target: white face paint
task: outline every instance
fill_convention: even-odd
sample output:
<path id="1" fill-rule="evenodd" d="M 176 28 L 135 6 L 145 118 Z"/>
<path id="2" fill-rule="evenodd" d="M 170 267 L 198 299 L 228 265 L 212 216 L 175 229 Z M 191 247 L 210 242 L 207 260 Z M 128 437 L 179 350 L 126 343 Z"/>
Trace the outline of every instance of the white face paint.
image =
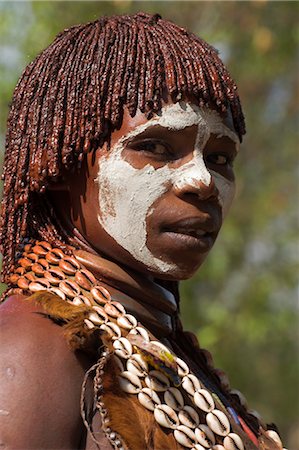
<path id="1" fill-rule="evenodd" d="M 156 257 L 151 253 L 146 244 L 147 240 L 146 220 L 154 203 L 158 199 L 173 186 L 180 188 L 186 185 L 197 185 L 199 181 L 208 186 L 213 178 L 219 191 L 219 202 L 222 207 L 223 215 L 227 212 L 234 194 L 234 184 L 218 173 L 207 169 L 203 156 L 203 150 L 211 134 L 215 134 L 218 137 L 227 136 L 238 145 L 239 140 L 236 134 L 225 125 L 216 111 L 200 108 L 195 105 L 183 102 L 164 106 L 160 115 L 157 115 L 121 138 L 113 147 L 108 156 L 104 156 L 99 159 L 99 170 L 98 177 L 100 214 L 98 216 L 99 223 L 111 237 L 137 260 L 149 268 L 164 274 L 171 273 L 176 269 L 176 265 L 162 260 Z M 141 169 L 136 169 L 122 158 L 122 152 L 127 142 L 147 129 L 156 125 L 172 130 L 181 130 L 194 125 L 198 126 L 197 135 L 193 153 L 193 157 L 190 161 L 178 168 L 170 168 L 168 164 L 156 169 L 149 163 Z"/>

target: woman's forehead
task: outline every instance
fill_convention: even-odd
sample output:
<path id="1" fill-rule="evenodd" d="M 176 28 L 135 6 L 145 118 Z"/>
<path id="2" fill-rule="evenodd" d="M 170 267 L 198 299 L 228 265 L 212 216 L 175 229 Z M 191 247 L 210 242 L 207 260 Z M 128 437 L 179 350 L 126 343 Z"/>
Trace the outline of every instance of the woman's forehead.
<path id="1" fill-rule="evenodd" d="M 198 126 L 198 133 L 205 133 L 214 134 L 218 137 L 226 136 L 234 142 L 238 146 L 240 141 L 233 125 L 232 116 L 230 112 L 224 116 L 220 116 L 220 114 L 213 109 L 201 108 L 192 103 L 181 101 L 176 103 L 172 103 L 164 105 L 160 112 L 156 114 L 149 120 L 139 109 L 135 116 L 131 117 L 128 110 L 125 107 L 122 124 L 120 129 L 113 132 L 111 138 L 111 144 L 113 146 L 117 142 L 125 140 L 141 134 L 152 127 L 162 127 L 168 130 L 183 130 L 194 125 Z"/>

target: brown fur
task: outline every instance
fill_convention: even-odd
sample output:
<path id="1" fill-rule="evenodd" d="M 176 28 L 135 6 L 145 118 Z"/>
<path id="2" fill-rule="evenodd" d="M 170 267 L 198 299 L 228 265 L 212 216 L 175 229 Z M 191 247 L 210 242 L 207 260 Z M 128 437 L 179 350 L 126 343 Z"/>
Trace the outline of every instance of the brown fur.
<path id="1" fill-rule="evenodd" d="M 163 429 L 156 423 L 153 413 L 145 409 L 139 402 L 136 396 L 129 395 L 122 391 L 119 385 L 117 377 L 119 373 L 119 370 L 111 358 L 107 364 L 103 378 L 103 401 L 108 411 L 108 415 L 111 429 L 121 435 L 126 445 L 132 450 L 175 450 L 184 449 L 175 441 L 172 430 Z"/>
<path id="2" fill-rule="evenodd" d="M 33 302 L 37 306 L 41 306 L 45 314 L 52 320 L 63 327 L 63 331 L 67 341 L 72 350 L 83 350 L 94 355 L 101 343 L 98 331 L 89 330 L 84 324 L 84 321 L 92 311 L 91 307 L 84 305 L 72 305 L 51 292 L 43 291 L 39 291 L 27 298 L 26 301 Z"/>

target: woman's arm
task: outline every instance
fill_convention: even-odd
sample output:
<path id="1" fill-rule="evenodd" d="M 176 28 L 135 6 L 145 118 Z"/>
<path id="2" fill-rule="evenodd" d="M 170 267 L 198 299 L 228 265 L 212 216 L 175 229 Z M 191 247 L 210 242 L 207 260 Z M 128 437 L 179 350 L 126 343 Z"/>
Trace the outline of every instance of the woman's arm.
<path id="1" fill-rule="evenodd" d="M 85 371 L 82 363 L 68 347 L 61 328 L 41 313 L 40 309 L 29 303 L 23 298 L 12 296 L 6 300 L 0 308 L 1 318 L 0 338 L 1 346 L 0 395 L 1 399 L 0 412 L 0 444 L 8 449 L 74 449 L 79 447 L 85 431 L 80 414 L 80 393 Z"/>

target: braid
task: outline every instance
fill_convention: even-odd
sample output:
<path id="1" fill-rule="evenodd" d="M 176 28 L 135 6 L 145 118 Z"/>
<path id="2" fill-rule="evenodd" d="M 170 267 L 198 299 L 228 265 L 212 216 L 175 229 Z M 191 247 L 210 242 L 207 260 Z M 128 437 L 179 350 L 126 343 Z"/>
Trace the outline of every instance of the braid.
<path id="1" fill-rule="evenodd" d="M 51 45 L 40 54 L 25 70 L 15 90 L 8 121 L 5 161 L 3 174 L 4 184 L 0 227 L 1 249 L 4 254 L 3 265 L 3 280 L 7 281 L 14 264 L 14 258 L 19 245 L 25 237 L 35 237 L 45 239 L 50 243 L 65 249 L 70 238 L 63 229 L 44 194 L 48 184 L 58 180 L 64 170 L 81 164 L 84 154 L 95 150 L 110 140 L 111 132 L 121 127 L 125 105 L 133 117 L 138 108 L 149 117 L 161 109 L 162 103 L 168 93 L 174 102 L 183 97 L 192 97 L 202 106 L 212 107 L 220 113 L 231 111 L 235 128 L 240 138 L 245 132 L 244 121 L 236 86 L 214 49 L 201 39 L 170 22 L 162 20 L 160 16 L 141 13 L 131 16 L 116 16 L 105 18 L 83 25 L 75 26 L 59 34 Z"/>

